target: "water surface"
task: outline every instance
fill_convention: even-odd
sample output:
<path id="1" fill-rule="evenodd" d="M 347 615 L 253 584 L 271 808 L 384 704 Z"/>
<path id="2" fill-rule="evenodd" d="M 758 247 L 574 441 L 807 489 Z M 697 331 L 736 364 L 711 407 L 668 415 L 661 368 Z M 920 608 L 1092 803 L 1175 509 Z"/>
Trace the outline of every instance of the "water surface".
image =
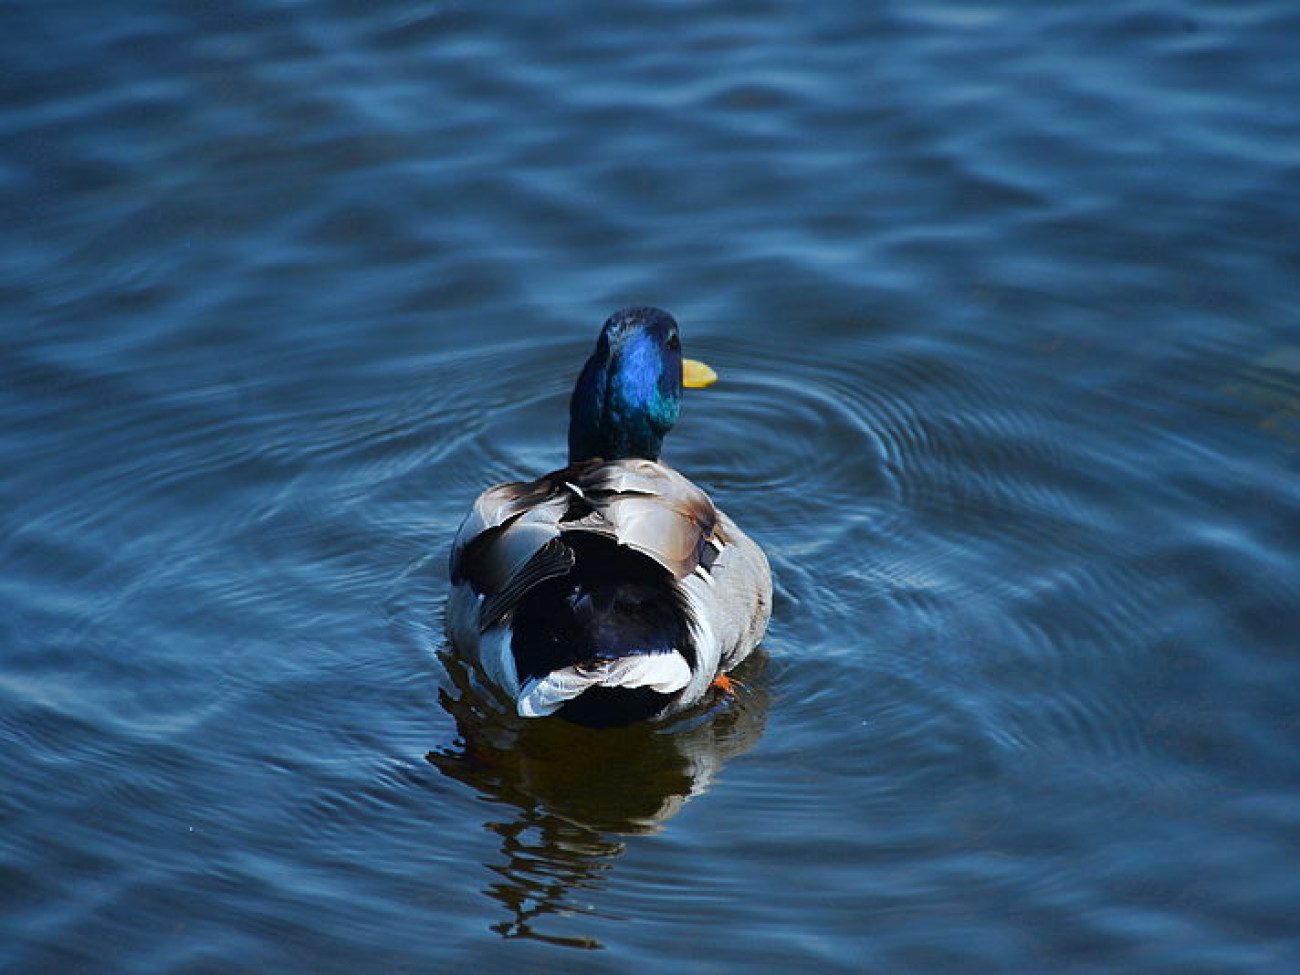
<path id="1" fill-rule="evenodd" d="M 109 7 L 70 2 L 12 5 L 0 15 L 0 188 L 0 409 L 0 742 L 0 967 L 12 972 L 449 971 L 471 963 L 502 971 L 1151 972 L 1281 972 L 1300 966 L 1300 647 L 1300 321 L 1298 13 L 1290 3 L 949 4 L 562 2 L 530 13 L 453 3 L 136 2 Z M 441 633 L 448 543 L 476 492 L 562 463 L 567 392 L 604 316 L 628 303 L 661 304 L 681 319 L 688 352 L 717 367 L 722 382 L 689 398 L 665 457 L 704 486 L 769 552 L 778 581 L 773 626 L 734 703 L 666 727 L 595 733 L 496 717 Z"/>

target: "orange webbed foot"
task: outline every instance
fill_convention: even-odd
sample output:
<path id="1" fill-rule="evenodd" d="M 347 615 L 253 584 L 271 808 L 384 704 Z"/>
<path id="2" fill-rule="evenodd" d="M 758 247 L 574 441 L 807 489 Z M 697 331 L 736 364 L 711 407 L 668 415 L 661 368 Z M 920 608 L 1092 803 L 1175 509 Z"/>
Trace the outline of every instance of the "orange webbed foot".
<path id="1" fill-rule="evenodd" d="M 736 696 L 736 690 L 740 685 L 734 680 L 725 674 L 718 674 L 712 681 L 710 686 L 718 690 L 722 696 L 731 698 Z"/>

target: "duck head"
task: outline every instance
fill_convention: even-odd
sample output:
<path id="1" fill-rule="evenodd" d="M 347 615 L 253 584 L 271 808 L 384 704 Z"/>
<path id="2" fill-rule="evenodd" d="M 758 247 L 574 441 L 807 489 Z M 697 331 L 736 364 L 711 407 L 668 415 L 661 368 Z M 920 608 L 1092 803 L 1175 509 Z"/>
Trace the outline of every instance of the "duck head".
<path id="1" fill-rule="evenodd" d="M 653 307 L 628 307 L 613 314 L 605 323 L 595 349 L 585 363 L 570 400 L 569 463 L 598 458 L 608 460 L 635 458 L 658 460 L 664 437 L 679 417 L 682 386 L 707 386 L 714 377 L 699 363 L 683 359 L 678 324 L 669 313 Z"/>

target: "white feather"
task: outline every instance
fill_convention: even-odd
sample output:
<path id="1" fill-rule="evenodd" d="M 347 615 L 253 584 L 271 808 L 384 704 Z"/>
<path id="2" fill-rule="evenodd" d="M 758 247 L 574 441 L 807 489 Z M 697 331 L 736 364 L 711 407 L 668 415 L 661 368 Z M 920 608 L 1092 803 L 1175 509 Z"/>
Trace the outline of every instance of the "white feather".
<path id="1" fill-rule="evenodd" d="M 693 675 L 688 664 L 680 654 L 673 652 L 624 657 L 602 662 L 593 668 L 577 665 L 561 668 L 541 678 L 532 679 L 525 684 L 517 702 L 517 713 L 523 717 L 538 717 L 550 714 L 592 686 L 633 688 L 646 687 L 660 693 L 673 693 L 687 686 Z"/>

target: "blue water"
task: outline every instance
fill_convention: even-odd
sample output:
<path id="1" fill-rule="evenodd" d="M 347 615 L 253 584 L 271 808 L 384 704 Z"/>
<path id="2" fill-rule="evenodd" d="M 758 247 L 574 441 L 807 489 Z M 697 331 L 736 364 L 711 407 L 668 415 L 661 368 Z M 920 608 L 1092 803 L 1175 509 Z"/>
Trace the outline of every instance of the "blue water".
<path id="1" fill-rule="evenodd" d="M 631 972 L 1286 972 L 1300 969 L 1300 124 L 1299 9 L 1291 1 L 1085 4 L 558 2 L 526 10 L 449 2 L 65 2 L 0 7 L 0 634 L 0 968 L 7 972 Z M 488 483 L 536 475 L 563 462 L 567 391 L 606 314 L 628 303 L 656 303 L 681 319 L 686 350 L 719 370 L 721 383 L 689 397 L 665 458 L 700 483 L 768 550 L 778 582 L 772 630 L 733 704 L 673 726 L 598 733 L 495 716 L 442 636 L 447 546 L 472 497 Z"/>

